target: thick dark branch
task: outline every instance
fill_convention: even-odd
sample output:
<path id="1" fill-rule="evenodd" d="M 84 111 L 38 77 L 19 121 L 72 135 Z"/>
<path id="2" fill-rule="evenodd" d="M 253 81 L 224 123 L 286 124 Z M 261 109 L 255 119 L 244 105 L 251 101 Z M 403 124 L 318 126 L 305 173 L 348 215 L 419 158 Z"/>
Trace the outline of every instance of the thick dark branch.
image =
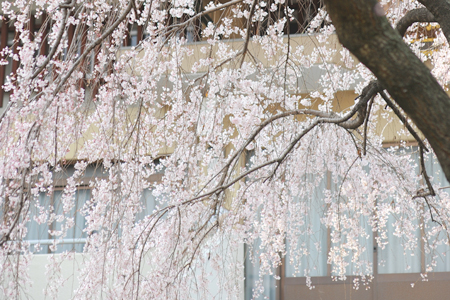
<path id="1" fill-rule="evenodd" d="M 74 0 L 68 0 L 70 1 L 66 1 L 63 3 L 59 4 L 60 9 L 61 8 L 70 9 L 74 7 L 75 7 L 76 1 Z"/>
<path id="2" fill-rule="evenodd" d="M 346 129 L 355 129 L 363 124 L 366 117 L 367 104 L 371 98 L 375 96 L 379 92 L 381 91 L 381 87 L 379 85 L 377 81 L 372 81 L 364 88 L 361 94 L 360 98 L 361 105 L 358 110 L 357 117 L 354 119 L 348 120 L 338 124 L 342 127 Z"/>
<path id="3" fill-rule="evenodd" d="M 343 127 L 352 125 L 354 120 L 350 120 L 357 112 L 366 107 L 368 102 L 378 91 L 379 87 L 378 83 L 375 81 L 369 84 L 364 90 L 366 92 L 362 98 L 352 107 L 351 111 L 341 117 L 333 113 L 329 113 L 320 111 L 306 109 L 302 110 L 294 110 L 278 114 L 261 123 L 253 133 L 239 149 L 234 155 L 232 155 L 225 165 L 215 177 L 222 173 L 222 178 L 217 186 L 208 192 L 200 194 L 181 203 L 184 205 L 196 201 L 202 200 L 215 194 L 221 193 L 228 188 L 237 182 L 260 169 L 271 165 L 276 164 L 272 174 L 274 174 L 279 166 L 283 163 L 286 158 L 293 150 L 299 141 L 314 128 L 320 124 L 328 123 L 337 125 Z M 230 181 L 224 182 L 231 165 L 238 159 L 245 149 L 266 126 L 278 119 L 294 115 L 300 115 L 302 114 L 316 115 L 317 117 L 312 123 L 298 134 L 290 143 L 279 157 L 250 169 L 239 176 Z M 205 186 L 209 185 L 212 180 L 210 180 Z"/>
<path id="4" fill-rule="evenodd" d="M 326 5 L 341 43 L 353 53 L 359 60 L 370 69 L 377 78 L 382 87 L 386 89 L 396 102 L 411 119 L 427 139 L 435 152 L 446 176 L 450 181 L 450 117 L 450 99 L 426 66 L 414 55 L 409 46 L 405 44 L 397 31 L 393 29 L 384 15 L 384 11 L 377 0 L 351 0 L 339 1 L 325 0 Z M 427 7 L 435 16 L 439 20 L 438 16 L 427 5 Z"/>
<path id="5" fill-rule="evenodd" d="M 396 27 L 396 29 L 402 37 L 411 25 L 417 22 L 433 22 L 435 19 L 433 15 L 425 8 L 420 8 L 409 11 L 403 18 L 401 18 Z M 357 117 L 353 120 L 347 121 L 346 124 L 339 124 L 343 127 L 347 129 L 355 129 L 362 125 L 366 118 L 366 105 L 358 111 Z M 373 97 L 378 92 L 382 91 L 381 87 L 372 87 L 370 86 L 377 83 L 373 80 L 363 91 L 360 97 L 365 97 L 367 101 Z M 422 141 L 418 139 L 419 143 Z M 365 153 L 365 147 L 363 147 L 364 151 Z"/>
<path id="6" fill-rule="evenodd" d="M 435 22 L 435 17 L 429 12 L 427 8 L 418 8 L 410 11 L 404 16 L 400 19 L 395 28 L 401 36 L 404 36 L 409 27 L 413 24 L 417 22 Z M 396 106 L 379 87 L 378 92 L 383 98 L 386 102 L 393 110 L 398 117 L 407 128 L 422 148 L 428 152 L 429 151 L 424 144 L 422 140 L 415 131 L 409 124 L 406 118 L 400 111 Z M 363 152 L 364 156 L 366 153 L 366 139 L 368 116 L 370 112 L 370 108 L 366 113 L 364 130 Z M 359 121 L 365 121 L 362 120 L 363 114 L 359 112 L 358 117 Z M 366 95 L 368 91 L 363 91 L 362 95 Z"/>
<path id="7" fill-rule="evenodd" d="M 359 101 L 348 114 L 341 118 L 334 117 L 322 118 L 316 118 L 311 125 L 298 134 L 285 150 L 279 158 L 274 160 L 277 164 L 268 179 L 273 177 L 279 167 L 284 161 L 288 155 L 292 152 L 294 148 L 301 139 L 315 127 L 320 124 L 329 123 L 336 124 L 346 129 L 354 129 L 360 126 L 364 122 L 367 103 L 377 92 L 379 87 L 376 81 L 373 81 L 364 89 L 362 98 Z M 349 120 L 349 119 L 357 113 L 357 118 L 354 120 Z M 362 121 L 360 120 L 362 117 Z"/>
<path id="8" fill-rule="evenodd" d="M 448 43 L 450 44 L 450 3 L 446 0 L 419 0 L 419 2 L 423 4 L 435 17 L 437 22 L 439 23 L 442 30 L 446 38 Z"/>
<path id="9" fill-rule="evenodd" d="M 436 19 L 432 13 L 426 8 L 417 8 L 419 9 L 414 9 L 405 14 L 400 20 L 397 24 L 395 29 L 398 31 L 401 36 L 404 36 L 408 28 L 413 24 L 417 22 L 436 22 Z"/>

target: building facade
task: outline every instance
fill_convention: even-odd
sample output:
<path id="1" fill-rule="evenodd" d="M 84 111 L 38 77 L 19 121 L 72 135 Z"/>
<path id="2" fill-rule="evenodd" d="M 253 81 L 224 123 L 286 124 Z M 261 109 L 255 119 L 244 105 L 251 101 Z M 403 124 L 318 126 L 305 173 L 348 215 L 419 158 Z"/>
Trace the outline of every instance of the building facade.
<path id="1" fill-rule="evenodd" d="M 323 225 L 322 219 L 325 208 L 323 202 L 326 192 L 341 189 L 327 172 L 308 200 L 312 214 L 306 227 L 312 234 L 300 236 L 298 246 L 309 251 L 307 256 L 296 256 L 294 247 L 287 244 L 287 254 L 282 257 L 282 265 L 275 270 L 275 276 L 266 275 L 262 278 L 264 290 L 258 299 L 288 300 L 295 299 L 368 299 L 372 300 L 441 298 L 445 299 L 450 292 L 450 270 L 449 245 L 441 242 L 444 238 L 429 240 L 422 229 L 417 230 L 415 237 L 419 244 L 418 248 L 406 249 L 395 231 L 394 223 L 399 220 L 389 219 L 385 239 L 389 243 L 383 247 L 377 246 L 378 232 L 372 232 L 367 225 L 367 239 L 361 242 L 367 250 L 365 260 L 370 275 L 361 277 L 359 271 L 362 267 L 347 256 L 345 278 L 338 279 L 333 270 L 333 265 L 328 262 L 328 253 L 331 248 L 333 232 Z M 25 240 L 29 243 L 33 253 L 30 264 L 30 276 L 34 284 L 24 296 L 41 299 L 41 292 L 46 289 L 47 283 L 41 278 L 43 269 L 53 254 L 57 256 L 72 255 L 73 260 L 61 262 L 60 269 L 67 281 L 59 293 L 61 299 L 71 298 L 77 287 L 79 273 L 78 266 L 85 258 L 83 251 L 88 237 L 97 233 L 85 231 L 89 213 L 85 211 L 84 204 L 90 200 L 92 191 L 90 181 L 106 179 L 110 175 L 101 162 L 95 163 L 91 162 L 82 176 L 74 194 L 76 205 L 69 211 L 76 225 L 69 229 L 57 248 L 54 233 L 63 229 L 56 219 L 40 224 L 30 223 Z M 303 8 L 301 0 L 290 4 L 294 12 L 291 23 L 284 26 L 284 41 L 304 46 L 304 55 L 311 54 L 320 42 L 317 36 L 306 30 L 318 11 L 319 1 L 313 1 Z M 190 71 L 196 62 L 209 56 L 201 50 L 209 43 L 201 39 L 201 32 L 206 29 L 208 22 L 214 22 L 221 18 L 217 11 L 202 16 L 180 33 L 178 37 L 187 39 L 184 47 L 194 55 L 182 60 L 182 68 Z M 40 193 L 38 201 L 40 207 L 51 207 L 56 214 L 64 209 L 64 188 L 76 170 L 75 166 L 77 159 L 75 145 L 65 158 L 67 162 L 65 169 L 53 172 L 54 185 L 51 193 Z M 8 63 L 0 65 L 0 83 L 14 82 L 21 61 L 12 58 L 19 53 L 18 35 L 11 21 L 3 17 L 1 24 L 0 49 L 9 49 L 13 54 L 3 58 Z M 255 288 L 254 284 L 259 278 L 259 246 L 257 242 L 253 245 L 241 245 L 235 252 L 236 261 L 244 263 L 242 274 L 245 280 L 241 287 L 240 299 L 251 299 Z M 405 153 L 398 155 L 411 155 L 418 165 L 418 145 L 399 132 L 403 125 L 398 121 L 378 123 L 377 132 L 383 137 L 386 147 L 393 145 L 407 146 Z M 86 92 L 86 101 L 93 101 L 104 82 L 96 81 L 93 74 L 101 44 L 84 62 L 87 71 L 79 78 L 79 87 Z M 299 93 L 306 94 L 323 88 L 320 81 L 329 71 L 318 65 L 313 65 L 297 77 Z M 45 13 L 36 18 L 32 13 L 29 21 L 31 39 L 40 34 L 43 38 L 39 50 L 39 55 L 48 55 L 51 50 L 45 39 L 51 31 Z M 148 37 L 143 25 L 129 24 L 126 37 L 118 55 L 124 55 Z M 337 92 L 333 103 L 341 106 L 342 111 L 353 105 L 356 95 L 355 91 L 358 81 L 348 87 Z M 87 46 L 87 31 L 75 33 L 75 26 L 68 26 L 67 38 L 68 48 L 76 41 L 77 49 L 70 50 L 81 54 Z M 153 212 L 159 201 L 148 187 L 141 196 L 144 209 L 137 214 L 137 220 L 145 218 Z M 425 166 L 436 184 L 443 187 L 449 186 L 436 159 L 430 156 Z M 267 60 L 260 45 L 250 42 L 248 47 L 253 49 L 254 59 L 266 64 Z M 226 44 L 230 51 L 239 51 L 245 42 L 232 35 Z M 263 35 L 269 19 L 262 18 L 259 25 L 251 28 L 253 36 Z M 0 106 L 3 112 L 8 104 L 10 95 L 3 87 L 0 91 Z M 335 35 L 331 35 L 326 46 L 340 53 L 342 49 Z M 218 283 L 212 280 L 209 287 L 217 298 L 227 298 L 226 294 L 216 293 Z M 198 72 L 184 75 L 192 81 L 205 75 L 205 70 L 200 68 Z M 179 18 L 168 17 L 167 21 L 171 26 L 185 22 L 186 15 Z M 148 182 L 160 182 L 163 175 L 163 171 L 149 175 Z M 39 218 L 39 210 L 30 210 L 29 215 L 31 219 Z M 272 12 L 274 22 L 286 16 Z M 167 147 L 161 156 L 169 156 L 173 148 Z M 197 12 L 201 12 L 204 3 L 199 3 Z M 435 249 L 433 253 L 426 252 L 428 248 Z M 247 152 L 247 166 L 251 154 Z M 343 64 L 336 58 L 335 65 Z M 159 92 L 163 90 L 163 86 L 157 86 Z M 130 111 L 136 111 L 137 107 L 130 107 Z M 422 173 L 416 169 L 417 177 Z M 61 60 L 66 55 L 62 51 Z M 113 66 L 105 66 L 106 71 Z M 142 52 L 137 55 L 146 55 Z"/>

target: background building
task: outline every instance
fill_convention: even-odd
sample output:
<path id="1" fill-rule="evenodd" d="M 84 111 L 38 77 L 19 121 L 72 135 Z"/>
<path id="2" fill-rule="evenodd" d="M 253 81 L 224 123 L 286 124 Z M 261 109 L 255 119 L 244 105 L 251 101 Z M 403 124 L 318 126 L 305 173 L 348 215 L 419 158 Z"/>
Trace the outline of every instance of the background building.
<path id="1" fill-rule="evenodd" d="M 415 236 L 421 246 L 413 251 L 407 249 L 400 243 L 392 225 L 397 220 L 389 219 L 387 238 L 389 242 L 383 250 L 375 244 L 378 236 L 367 227 L 367 241 L 361 241 L 369 251 L 366 259 L 368 266 L 372 266 L 372 277 L 362 278 L 356 274 L 354 262 L 349 260 L 345 273 L 346 280 L 335 280 L 331 265 L 327 263 L 327 254 L 331 246 L 332 232 L 320 222 L 324 208 L 319 200 L 323 199 L 325 192 L 340 189 L 329 176 L 325 177 L 311 195 L 309 201 L 312 212 L 307 227 L 314 234 L 301 241 L 310 251 L 307 258 L 302 258 L 301 267 L 297 267 L 298 260 L 289 254 L 283 258 L 283 265 L 276 270 L 280 279 L 276 281 L 273 276 L 264 276 L 265 297 L 272 299 L 401 299 L 445 298 L 449 293 L 450 267 L 449 246 L 439 242 L 431 247 L 437 252 L 430 254 L 425 250 L 424 243 L 429 243 L 423 231 L 417 231 Z M 61 272 L 67 281 L 60 293 L 62 299 L 70 297 L 78 284 L 78 265 L 85 257 L 82 253 L 87 236 L 93 233 L 83 231 L 87 219 L 81 214 L 83 204 L 91 198 L 89 180 L 107 178 L 109 173 L 99 164 L 90 164 L 81 180 L 87 181 L 77 186 L 75 195 L 77 205 L 71 209 L 76 226 L 70 229 L 56 252 L 51 250 L 54 240 L 50 232 L 61 230 L 56 221 L 39 225 L 30 225 L 26 239 L 33 245 L 35 254 L 30 262 L 30 277 L 35 282 L 27 295 L 38 300 L 47 283 L 40 277 L 53 252 L 62 255 L 73 255 L 74 259 L 60 263 Z M 294 13 L 295 22 L 284 28 L 287 34 L 284 39 L 296 44 L 305 45 L 305 53 L 311 53 L 319 43 L 315 34 L 304 32 L 317 12 L 319 1 L 313 1 L 310 6 L 300 8 L 301 2 L 290 3 Z M 220 17 L 218 13 L 204 15 L 182 33 L 188 42 L 184 46 L 194 53 L 190 59 L 183 60 L 183 69 L 190 70 L 195 62 L 209 55 L 200 50 L 207 42 L 201 40 L 200 33 L 210 21 L 217 21 Z M 55 213 L 62 209 L 62 189 L 75 171 L 76 143 L 65 157 L 68 163 L 65 170 L 54 174 L 55 184 L 51 195 L 43 193 L 39 200 L 41 206 L 53 206 Z M 258 245 L 242 245 L 235 252 L 236 261 L 244 261 L 243 275 L 246 279 L 242 288 L 241 299 L 251 299 L 253 284 L 258 278 L 258 259 L 251 259 L 251 251 L 258 258 Z M 406 141 L 403 145 L 412 146 L 406 150 L 418 161 L 416 143 L 398 132 L 403 126 L 398 120 L 387 124 L 379 123 L 377 129 L 386 146 L 399 145 L 399 141 Z M 312 66 L 297 78 L 301 94 L 322 89 L 320 81 L 328 72 L 319 66 Z M 0 48 L 9 47 L 14 55 L 18 52 L 17 33 L 7 20 L 1 21 Z M 146 36 L 142 25 L 130 25 L 119 54 L 123 54 L 139 44 Z M 92 77 L 87 66 L 87 71 L 80 80 L 80 87 L 85 89 L 87 101 L 93 100 L 103 83 Z M 336 93 L 334 103 L 343 110 L 354 104 L 356 82 L 350 87 Z M 436 160 L 431 156 L 425 164 L 434 181 L 442 186 L 449 186 Z M 7 57 L 8 63 L 0 66 L 0 82 L 5 83 L 9 75 L 12 82 L 21 62 Z M 146 209 L 139 213 L 141 218 L 153 211 L 158 200 L 148 188 L 141 197 Z M 45 13 L 35 19 L 31 13 L 30 23 L 31 35 L 48 31 Z M 86 36 L 82 33 L 75 37 L 74 27 L 69 27 L 68 44 L 77 39 L 80 54 L 86 46 Z M 336 50 L 336 65 L 343 64 L 338 58 L 342 49 L 336 37 L 332 36 L 327 46 Z M 260 45 L 250 42 L 249 46 L 260 62 L 268 64 Z M 232 37 L 227 43 L 231 50 L 239 51 L 244 41 Z M 4 109 L 9 100 L 9 93 L 1 88 L 0 95 L 0 106 Z M 263 21 L 252 29 L 255 36 L 262 35 L 267 21 Z M 186 74 L 187 78 L 194 79 L 203 75 L 206 71 L 201 69 L 196 73 Z M 49 50 L 44 38 L 39 54 L 48 54 Z M 150 176 L 149 182 L 159 182 L 163 172 Z M 183 18 L 169 18 L 168 23 L 173 24 L 184 22 Z M 92 55 L 84 63 L 93 65 L 98 56 Z M 247 152 L 246 164 L 250 164 L 251 152 Z M 216 283 L 213 279 L 210 285 L 213 295 Z M 172 150 L 169 146 L 162 155 L 170 155 Z M 38 212 L 30 211 L 30 217 L 38 216 Z M 428 270 L 430 266 L 434 267 L 432 273 Z M 274 21 L 281 16 L 273 15 Z M 436 260 L 434 253 L 440 254 Z M 421 170 L 416 169 L 418 177 Z M 227 296 L 218 294 L 218 298 Z M 137 109 L 130 106 L 131 111 Z"/>

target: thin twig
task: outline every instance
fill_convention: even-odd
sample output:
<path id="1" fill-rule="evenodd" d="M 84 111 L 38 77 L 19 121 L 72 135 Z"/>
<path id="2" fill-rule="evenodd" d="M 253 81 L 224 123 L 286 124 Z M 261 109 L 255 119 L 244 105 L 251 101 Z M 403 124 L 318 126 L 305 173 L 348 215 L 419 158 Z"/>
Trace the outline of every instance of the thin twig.
<path id="1" fill-rule="evenodd" d="M 363 154 L 365 157 L 366 153 L 367 135 L 367 130 L 370 114 L 373 103 L 374 97 L 372 97 L 369 103 L 369 106 L 367 110 L 364 126 L 363 135 Z"/>
<path id="2" fill-rule="evenodd" d="M 340 185 L 338 196 L 338 200 L 340 199 L 342 188 L 345 181 L 351 169 L 356 162 L 358 158 L 359 158 L 361 157 L 357 156 L 347 170 L 344 176 L 341 184 Z"/>
<path id="3" fill-rule="evenodd" d="M 424 159 L 424 152 L 422 147 L 420 145 L 419 147 L 420 160 L 421 168 L 421 172 L 424 178 L 428 189 L 431 196 L 435 196 L 436 195 L 429 178 L 428 173 L 427 175 Z"/>
<path id="4" fill-rule="evenodd" d="M 248 50 L 248 46 L 250 38 L 250 29 L 252 22 L 253 15 L 255 10 L 257 0 L 253 0 L 251 8 L 249 14 L 247 22 L 246 35 L 245 43 L 244 44 L 243 53 L 240 65 L 241 68 L 243 65 L 246 53 Z"/>
<path id="5" fill-rule="evenodd" d="M 189 203 L 221 192 L 252 173 L 262 168 L 276 163 L 278 165 L 272 173 L 274 173 L 280 164 L 282 163 L 298 142 L 298 141 L 316 126 L 323 123 L 330 123 L 340 125 L 349 120 L 354 115 L 355 115 L 362 106 L 367 103 L 367 99 L 362 99 L 352 108 L 351 112 L 340 118 L 336 117 L 320 118 L 316 119 L 313 123 L 296 136 L 280 157 L 257 166 L 245 172 L 233 180 L 223 185 L 218 186 L 209 192 L 195 197 L 185 201 L 181 204 Z M 293 115 L 293 112 L 303 112 L 306 110 L 296 110 L 277 115 L 262 123 L 258 128 L 244 144 L 239 151 L 235 153 L 220 172 L 227 173 L 229 167 L 236 158 L 239 157 L 242 152 L 247 146 L 264 127 L 273 122 L 273 118 L 282 116 Z M 328 116 L 331 115 L 327 113 L 318 111 L 308 110 L 309 111 Z M 272 120 L 271 122 L 267 121 Z"/>
<path id="6" fill-rule="evenodd" d="M 406 118 L 389 98 L 384 91 L 379 92 L 379 93 L 387 104 L 394 112 L 397 116 L 402 122 L 421 147 L 427 152 L 429 152 L 428 148 L 425 145 L 422 140 L 412 127 L 408 123 Z"/>
<path id="7" fill-rule="evenodd" d="M 116 29 L 118 25 L 124 21 L 133 6 L 132 3 L 135 0 L 131 0 L 125 10 L 119 18 L 96 40 L 89 45 L 81 56 L 77 59 L 69 70 L 68 70 L 55 89 L 52 96 L 54 96 L 60 91 L 62 87 L 68 79 L 78 66 L 96 46 L 97 46 L 108 36 Z"/>
<path id="8" fill-rule="evenodd" d="M 434 220 L 432 209 L 432 207 L 440 218 L 440 215 L 435 207 L 430 204 L 428 200 L 427 196 L 423 196 L 424 199 L 427 205 L 430 212 L 430 214 L 432 222 L 434 222 L 440 225 L 441 226 L 443 226 L 440 222 L 435 219 Z"/>
<path id="9" fill-rule="evenodd" d="M 293 148 L 301 138 L 313 128 L 320 123 L 334 123 L 345 129 L 353 129 L 360 126 L 364 120 L 365 112 L 365 107 L 370 99 L 378 92 L 380 88 L 377 82 L 375 81 L 369 84 L 363 91 L 364 91 L 363 95 L 357 104 L 355 104 L 349 113 L 339 118 L 335 113 L 331 112 L 330 113 L 316 110 L 306 109 L 295 110 L 282 113 L 274 116 L 261 123 L 253 133 L 233 156 L 228 161 L 220 172 L 228 172 L 230 166 L 236 158 L 237 160 L 245 149 L 263 129 L 277 119 L 293 115 L 307 114 L 316 116 L 321 118 L 316 119 L 312 124 L 296 137 L 279 159 L 274 160 L 272 163 L 278 163 L 278 166 L 274 170 L 275 172 L 279 165 L 283 162 L 287 155 Z M 356 120 L 350 120 L 356 113 L 358 116 Z"/>
<path id="10" fill-rule="evenodd" d="M 244 1 L 242 0 L 234 0 L 223 4 L 203 11 L 190 18 L 186 21 L 182 23 L 170 25 L 159 32 L 160 33 L 164 30 L 170 29 L 170 31 L 176 30 L 183 27 L 187 25 L 191 22 L 208 14 L 214 12 L 240 3 Z"/>
<path id="11" fill-rule="evenodd" d="M 68 11 L 69 8 L 63 8 L 63 12 L 62 23 L 60 29 L 53 45 L 46 59 L 31 76 L 31 80 L 32 80 L 38 76 L 41 72 L 48 64 L 51 60 L 56 52 L 59 45 L 61 41 L 63 35 L 65 31 L 66 24 L 69 16 Z M 70 4 L 66 6 L 70 6 Z"/>

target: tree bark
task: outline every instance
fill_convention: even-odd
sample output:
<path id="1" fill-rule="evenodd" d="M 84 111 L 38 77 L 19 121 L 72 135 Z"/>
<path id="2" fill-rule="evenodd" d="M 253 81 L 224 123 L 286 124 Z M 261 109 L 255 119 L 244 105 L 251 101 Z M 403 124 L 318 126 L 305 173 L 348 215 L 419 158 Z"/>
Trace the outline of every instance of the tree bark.
<path id="1" fill-rule="evenodd" d="M 421 3 L 436 17 L 436 21 L 439 23 L 442 30 L 449 44 L 450 44 L 450 3 L 446 0 L 417 0 Z"/>
<path id="2" fill-rule="evenodd" d="M 429 12 L 427 8 L 419 8 L 410 11 L 403 16 L 396 25 L 396 29 L 402 37 L 404 36 L 408 28 L 413 24 L 417 22 L 436 22 L 436 18 L 434 16 L 431 12 Z"/>
<path id="3" fill-rule="evenodd" d="M 450 99 L 443 89 L 432 75 L 429 69 L 419 60 L 405 43 L 399 33 L 393 29 L 384 15 L 384 11 L 377 0 L 325 0 L 326 6 L 335 27 L 340 42 L 347 48 L 365 65 L 372 71 L 382 85 L 422 132 L 429 142 L 439 160 L 448 181 L 450 181 Z"/>

